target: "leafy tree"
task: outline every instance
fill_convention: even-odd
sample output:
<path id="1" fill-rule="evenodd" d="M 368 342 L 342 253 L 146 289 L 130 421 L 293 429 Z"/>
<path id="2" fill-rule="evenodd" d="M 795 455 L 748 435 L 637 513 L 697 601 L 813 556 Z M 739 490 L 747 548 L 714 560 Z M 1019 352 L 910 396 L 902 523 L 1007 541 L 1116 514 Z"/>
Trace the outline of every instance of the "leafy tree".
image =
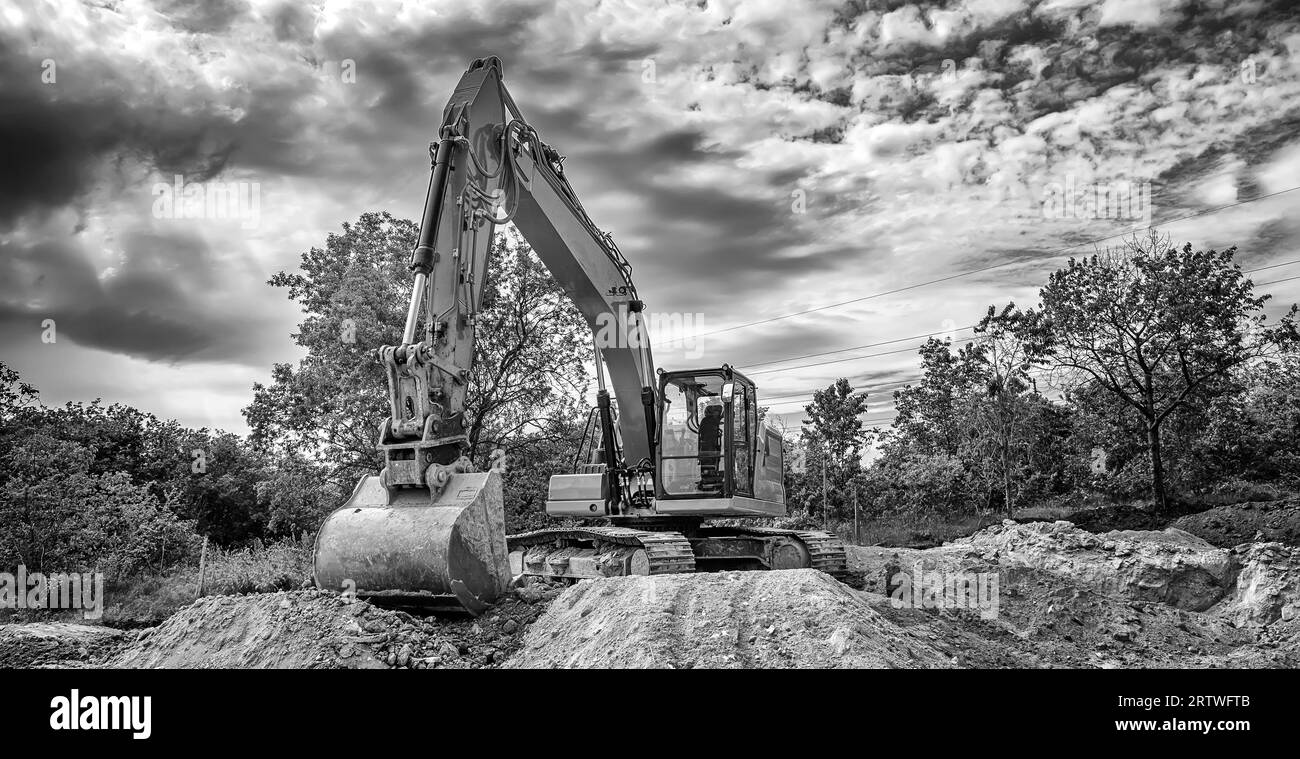
<path id="1" fill-rule="evenodd" d="M 159 570 L 192 557 L 197 540 L 192 523 L 177 518 L 145 487 L 136 484 L 124 472 L 94 473 L 94 453 L 78 443 L 57 439 L 42 429 L 7 451 L 0 467 L 0 566 L 25 565 L 29 571 L 56 572 L 103 571 L 119 577 L 147 568 Z"/>
<path id="2" fill-rule="evenodd" d="M 257 500 L 267 519 L 266 531 L 271 537 L 290 536 L 295 537 L 314 532 L 328 514 L 340 505 L 347 494 L 335 488 L 325 478 L 326 468 L 310 461 L 295 453 L 285 453 L 268 465 L 256 486 Z"/>
<path id="3" fill-rule="evenodd" d="M 1234 379 L 1234 391 L 1217 397 L 1205 410 L 1195 437 L 1188 441 L 1188 454 L 1200 485 L 1230 485 L 1237 482 L 1272 483 L 1291 490 L 1300 490 L 1300 353 L 1290 352 L 1269 361 L 1243 368 Z"/>
<path id="4" fill-rule="evenodd" d="M 522 462 L 540 450 L 537 445 L 575 439 L 580 432 L 574 426 L 585 419 L 588 382 L 585 361 L 590 349 L 590 332 L 583 317 L 523 239 L 516 232 L 499 234 L 477 321 L 476 357 L 466 397 L 467 432 L 474 455 L 483 461 L 493 449 L 503 450 L 511 460 Z"/>
<path id="5" fill-rule="evenodd" d="M 894 392 L 896 415 L 891 429 L 884 437 L 883 443 L 886 453 L 901 453 L 900 446 L 914 453 L 929 455 L 940 454 L 955 455 L 968 436 L 961 411 L 965 400 L 982 379 L 968 347 L 954 354 L 950 342 L 930 338 L 918 349 L 922 367 L 922 375 L 918 383 Z"/>
<path id="6" fill-rule="evenodd" d="M 855 479 L 860 473 L 862 452 L 871 441 L 871 433 L 866 429 L 860 417 L 867 413 L 867 393 L 853 390 L 846 378 L 840 378 L 826 388 L 814 392 L 812 401 L 804 407 L 807 418 L 803 420 L 804 427 L 800 444 L 804 448 L 808 471 L 796 491 L 796 496 L 804 502 L 812 513 L 822 501 L 823 476 L 825 480 L 826 506 L 822 515 L 824 523 L 852 511 L 851 501 Z"/>
<path id="7" fill-rule="evenodd" d="M 890 459 L 876 462 L 865 474 L 864 484 L 871 503 L 869 513 L 876 517 L 899 516 L 921 519 L 950 516 L 969 503 L 971 488 L 970 474 L 965 463 L 957 456 L 944 453 L 923 453 L 916 451 L 899 451 Z"/>
<path id="8" fill-rule="evenodd" d="M 1297 339 L 1294 307 L 1275 325 L 1267 324 L 1263 308 L 1269 296 L 1254 296 L 1252 283 L 1232 261 L 1236 248 L 1221 251 L 1193 251 L 1190 243 L 1179 249 L 1155 235 L 1131 239 L 1121 251 L 1071 262 L 1053 274 L 1041 292 L 1041 309 L 1026 312 L 1022 333 L 1041 355 L 1048 355 L 1066 389 L 1094 382 L 1135 411 L 1142 420 L 1150 469 L 1150 487 L 1156 501 L 1164 506 L 1166 495 L 1162 434 L 1164 423 L 1174 413 L 1193 404 L 1233 370 Z"/>
<path id="9" fill-rule="evenodd" d="M 342 233 L 329 235 L 324 248 L 313 247 L 301 258 L 301 272 L 276 273 L 268 283 L 287 290 L 288 297 L 301 305 L 305 316 L 293 338 L 307 353 L 295 366 L 282 362 L 273 367 L 271 385 L 255 384 L 253 402 L 243 410 L 256 449 L 295 452 L 329 463 L 328 477 L 339 489 L 350 488 L 361 475 L 374 472 L 382 461 L 374 449 L 380 421 L 388 414 L 386 377 L 375 356 L 378 347 L 400 343 L 411 279 L 406 267 L 418 233 L 415 223 L 383 213 L 366 213 L 354 224 L 344 223 Z"/>
<path id="10" fill-rule="evenodd" d="M 963 351 L 967 377 L 973 378 L 957 418 L 966 424 L 969 436 L 958 452 L 982 483 L 990 503 L 997 499 L 1005 511 L 1015 511 L 1025 497 L 1041 497 L 1072 489 L 1083 472 L 1079 452 L 1071 443 L 1069 411 L 1052 403 L 1039 392 L 1033 371 L 1041 358 L 1025 336 L 1026 314 L 1010 303 L 999 311 L 991 306 L 974 330 L 979 339 Z"/>
<path id="11" fill-rule="evenodd" d="M 84 471 L 94 477 L 122 473 L 180 519 L 195 521 L 204 533 L 224 544 L 235 544 L 260 535 L 265 521 L 257 505 L 254 484 L 260 475 L 260 460 L 252 455 L 244 441 L 234 434 L 188 429 L 171 420 L 163 421 L 152 415 L 122 404 L 104 405 L 97 399 L 88 403 L 71 402 L 59 407 L 27 407 L 13 416 L 0 439 L 19 445 L 37 435 L 76 445 L 74 449 L 88 457 Z"/>
<path id="12" fill-rule="evenodd" d="M 7 423 L 12 420 L 15 414 L 23 410 L 32 408 L 38 405 L 39 395 L 35 387 L 23 381 L 17 371 L 0 361 L 0 423 Z"/>

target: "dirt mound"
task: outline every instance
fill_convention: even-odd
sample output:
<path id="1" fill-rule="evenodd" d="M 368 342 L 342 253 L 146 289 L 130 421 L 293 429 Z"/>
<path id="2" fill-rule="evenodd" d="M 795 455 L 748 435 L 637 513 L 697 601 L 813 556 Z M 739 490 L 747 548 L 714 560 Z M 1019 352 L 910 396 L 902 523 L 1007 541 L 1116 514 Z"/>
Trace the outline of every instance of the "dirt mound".
<path id="1" fill-rule="evenodd" d="M 304 591 L 204 598 L 180 610 L 162 625 L 145 632 L 138 642 L 110 663 L 114 666 L 132 668 L 473 668 L 499 665 L 517 648 L 525 630 L 538 618 L 559 588 L 522 588 L 479 619 L 429 617 L 422 619 L 402 611 L 379 608 L 366 602 L 317 591 Z"/>
<path id="2" fill-rule="evenodd" d="M 1180 517 L 1200 511 L 1204 506 L 1195 502 L 1171 502 L 1163 507 L 1150 503 L 1125 503 L 1090 507 L 1077 510 L 1058 518 L 1069 522 L 1082 529 L 1096 533 L 1118 530 L 1161 530 Z"/>
<path id="3" fill-rule="evenodd" d="M 1300 546 L 1300 499 L 1288 499 L 1276 501 L 1253 502 L 1218 506 L 1197 514 L 1184 516 L 1173 522 L 1171 526 L 1198 536 L 1216 546 L 1228 548 L 1247 542 L 1257 541 L 1278 542 L 1293 546 Z"/>
<path id="4" fill-rule="evenodd" d="M 1000 585 L 999 615 L 992 623 L 968 616 L 928 613 L 926 623 L 944 639 L 965 635 L 1023 650 L 1025 666 L 1114 667 L 1294 667 L 1300 664 L 1300 550 L 1277 543 L 1246 543 L 1231 549 L 1218 548 L 1182 530 L 1112 532 L 1096 536 L 1062 523 L 1005 524 L 935 549 L 916 551 L 870 547 L 848 547 L 849 569 L 863 574 L 865 589 L 887 593 L 890 579 L 899 572 L 932 571 L 997 571 Z M 882 608 L 882 613 L 900 625 L 920 612 Z"/>
<path id="5" fill-rule="evenodd" d="M 900 571 L 912 572 L 915 562 L 922 562 L 924 568 L 956 572 L 991 567 L 1018 567 L 1038 569 L 1067 578 L 1077 585 L 1141 600 L 1155 601 L 1190 610 L 1205 610 L 1221 600 L 1234 583 L 1238 566 L 1231 552 L 1217 548 L 1194 536 L 1179 530 L 1151 531 L 1118 531 L 1096 535 L 1066 522 L 1037 522 L 1021 524 L 1009 521 L 939 547 L 922 551 L 853 546 L 848 549 L 850 569 L 864 573 L 867 589 L 884 593 L 888 577 Z"/>
<path id="6" fill-rule="evenodd" d="M 878 595 L 874 607 L 893 623 L 932 633 L 939 640 L 958 648 L 960 666 L 978 668 L 1138 668 L 1293 667 L 1300 663 L 1300 647 L 1264 643 L 1260 631 L 1235 627 L 1227 618 L 1215 614 L 1185 611 L 1154 602 L 1138 601 L 1078 586 L 1066 579 L 1038 569 L 1018 567 L 1000 571 L 1000 600 L 997 618 L 987 620 L 975 614 L 937 610 L 897 609 Z"/>
<path id="7" fill-rule="evenodd" d="M 927 631 L 910 631 L 888 621 L 860 594 L 818 570 L 802 570 L 626 577 L 581 582 L 567 589 L 525 636 L 523 647 L 508 666 L 520 668 L 935 668 L 956 666 L 952 651 L 940 650 Z"/>
<path id="8" fill-rule="evenodd" d="M 1231 554 L 1181 530 L 1149 531 L 1117 531 L 1095 535 L 1066 522 L 1018 524 L 1008 521 L 938 549 L 995 565 L 1036 568 L 1069 578 L 1086 587 L 1146 601 L 1155 601 L 1186 610 L 1203 611 L 1222 599 L 1235 580 L 1237 566 Z"/>
<path id="9" fill-rule="evenodd" d="M 111 657 L 136 636 L 114 629 L 100 626 L 57 623 L 0 624 L 0 668 L 73 667 L 98 664 Z"/>

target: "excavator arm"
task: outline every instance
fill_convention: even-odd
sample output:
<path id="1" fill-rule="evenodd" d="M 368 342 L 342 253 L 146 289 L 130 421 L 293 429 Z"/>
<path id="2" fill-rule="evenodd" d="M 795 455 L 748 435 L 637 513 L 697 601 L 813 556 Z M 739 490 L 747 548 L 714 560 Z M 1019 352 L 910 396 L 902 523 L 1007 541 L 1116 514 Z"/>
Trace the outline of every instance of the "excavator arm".
<path id="1" fill-rule="evenodd" d="M 512 221 L 590 325 L 620 409 L 625 411 L 618 420 L 623 459 L 634 464 L 652 459 L 654 415 L 641 410 L 654 408 L 654 368 L 640 300 L 630 276 L 632 269 L 611 239 L 590 220 L 563 172 L 562 159 L 524 119 L 503 84 L 500 60 L 494 57 L 476 60 L 463 75 L 444 112 L 439 141 L 431 145 L 432 168 L 418 242 L 412 254 L 413 288 L 402 344 L 381 351 L 390 381 L 390 414 L 383 445 L 418 439 L 436 463 L 449 464 L 465 438 L 464 416 L 466 384 L 474 361 L 476 318 L 489 270 L 496 225 Z M 413 471 L 393 483 L 416 485 L 422 473 Z M 421 325 L 424 339 L 415 341 Z"/>
<path id="2" fill-rule="evenodd" d="M 379 349 L 389 382 L 390 413 L 380 426 L 378 445 L 385 459 L 380 476 L 363 478 L 347 503 L 327 519 L 316 537 L 315 576 L 319 587 L 409 598 L 427 605 L 431 596 L 453 598 L 472 610 L 491 600 L 508 581 L 499 474 L 472 471 L 466 431 L 465 398 L 475 355 L 476 320 L 490 268 L 495 226 L 512 221 L 585 318 L 593 333 L 601 385 L 598 395 L 605 463 L 611 472 L 653 469 L 656 402 L 653 361 L 643 311 L 627 262 L 609 236 L 592 223 L 564 174 L 561 158 L 524 119 L 503 84 L 500 60 L 490 57 L 474 61 L 462 77 L 444 111 L 437 141 L 430 146 L 432 168 L 417 244 L 411 255 L 412 291 L 401 344 Z M 621 413 L 616 420 L 600 364 L 604 364 Z M 615 486 L 606 506 L 618 510 L 621 488 Z"/>

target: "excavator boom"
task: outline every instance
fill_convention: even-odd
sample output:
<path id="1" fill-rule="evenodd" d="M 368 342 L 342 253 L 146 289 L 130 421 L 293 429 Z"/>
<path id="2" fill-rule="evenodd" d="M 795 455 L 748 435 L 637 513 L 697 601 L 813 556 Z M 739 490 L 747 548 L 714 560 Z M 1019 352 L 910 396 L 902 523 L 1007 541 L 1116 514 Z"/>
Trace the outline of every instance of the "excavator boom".
<path id="1" fill-rule="evenodd" d="M 487 280 L 495 226 L 512 220 L 594 330 L 610 337 L 600 351 L 621 408 L 639 408 L 655 373 L 629 266 L 613 242 L 590 221 L 563 173 L 560 157 L 522 117 L 502 83 L 501 61 L 493 57 L 474 61 L 462 77 L 444 111 L 438 141 L 430 145 L 431 175 L 417 243 L 411 257 L 412 291 L 401 344 L 379 349 L 389 384 L 389 416 L 381 422 L 377 444 L 386 462 L 379 475 L 363 478 L 348 501 L 326 519 L 318 533 L 313 561 L 317 586 L 431 605 L 447 600 L 476 611 L 495 598 L 508 583 L 500 474 L 472 472 L 464 414 L 467 386 L 474 359 L 476 317 Z M 623 415 L 619 420 L 623 455 L 650 462 L 652 455 L 651 413 Z"/>

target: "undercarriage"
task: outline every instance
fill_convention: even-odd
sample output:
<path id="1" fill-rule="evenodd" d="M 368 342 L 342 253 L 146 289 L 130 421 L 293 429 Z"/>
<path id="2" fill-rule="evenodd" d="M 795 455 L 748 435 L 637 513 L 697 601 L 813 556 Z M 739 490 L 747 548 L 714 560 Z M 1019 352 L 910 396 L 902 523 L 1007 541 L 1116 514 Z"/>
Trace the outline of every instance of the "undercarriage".
<path id="1" fill-rule="evenodd" d="M 837 537 L 826 532 L 762 527 L 705 524 L 699 520 L 677 519 L 636 520 L 636 526 L 586 526 L 544 529 L 507 537 L 511 574 L 570 580 L 636 575 L 674 574 L 699 571 L 760 570 L 813 568 L 838 576 L 848 571 L 844 547 Z"/>

